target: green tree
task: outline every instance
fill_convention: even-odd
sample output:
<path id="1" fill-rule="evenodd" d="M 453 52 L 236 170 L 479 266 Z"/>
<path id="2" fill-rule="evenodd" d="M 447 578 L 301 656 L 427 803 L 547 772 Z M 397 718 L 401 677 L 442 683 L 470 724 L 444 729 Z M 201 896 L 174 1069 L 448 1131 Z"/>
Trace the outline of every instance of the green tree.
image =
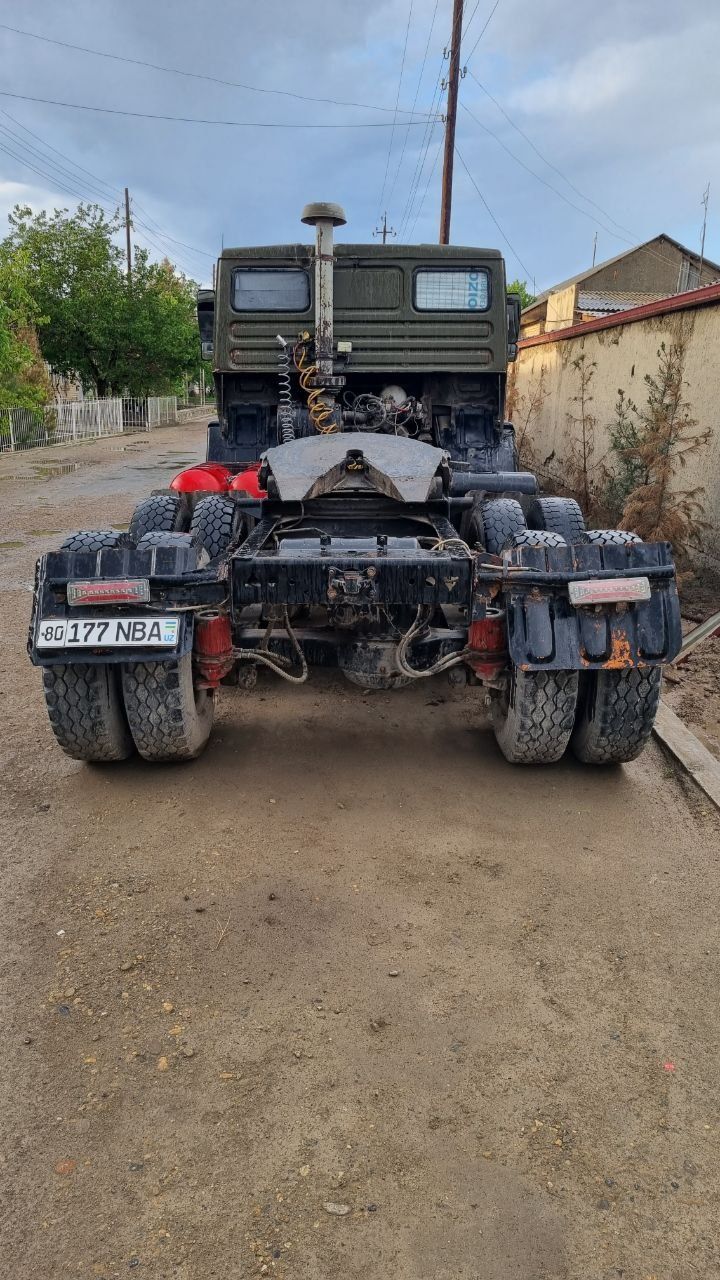
<path id="1" fill-rule="evenodd" d="M 78 377 L 85 389 L 99 395 L 161 393 L 173 389 L 184 370 L 196 364 L 198 343 L 194 315 L 195 284 L 177 273 L 169 262 L 151 264 L 145 250 L 137 250 L 129 282 L 126 275 L 123 251 L 116 239 L 120 223 L 118 214 L 110 218 L 96 205 L 80 205 L 72 215 L 66 210 L 34 215 L 29 207 L 17 207 L 10 216 L 10 234 L 2 247 L 8 256 L 21 255 L 28 264 L 28 288 L 35 304 L 46 319 L 39 334 L 43 356 L 58 374 Z"/>
<path id="2" fill-rule="evenodd" d="M 535 296 L 528 290 L 527 282 L 516 279 L 507 286 L 507 293 L 519 295 L 521 299 L 521 305 L 523 309 L 535 301 Z"/>
<path id="3" fill-rule="evenodd" d="M 7 255 L 0 245 L 0 407 L 38 408 L 49 398 L 49 381 L 39 349 L 35 327 L 39 318 L 29 288 L 27 259 L 22 255 Z"/>
<path id="4" fill-rule="evenodd" d="M 131 395 L 168 394 L 175 392 L 184 373 L 191 373 L 199 364 L 199 339 L 196 318 L 196 284 L 176 272 L 168 259 L 159 264 L 150 262 L 146 250 L 137 250 L 133 266 L 131 290 L 124 290 L 125 318 L 124 340 L 117 361 L 116 379 Z"/>

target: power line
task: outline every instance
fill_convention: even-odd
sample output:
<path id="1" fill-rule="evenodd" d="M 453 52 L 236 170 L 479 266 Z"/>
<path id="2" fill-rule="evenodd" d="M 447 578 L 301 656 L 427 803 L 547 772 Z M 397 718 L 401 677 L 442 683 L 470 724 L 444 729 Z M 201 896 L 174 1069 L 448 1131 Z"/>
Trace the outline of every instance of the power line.
<path id="1" fill-rule="evenodd" d="M 30 161 L 15 152 L 0 142 L 0 151 L 6 154 L 17 161 L 23 166 L 38 175 L 46 182 L 51 182 L 54 189 L 59 191 L 75 200 L 83 200 L 82 195 L 66 186 L 55 177 L 42 170 Z"/>
<path id="2" fill-rule="evenodd" d="M 465 104 L 461 104 L 468 115 L 487 133 L 524 169 L 539 182 L 550 190 L 572 208 L 581 214 L 595 225 L 599 225 L 608 235 L 634 249 L 644 244 L 649 255 L 666 264 L 666 260 L 638 236 L 629 230 L 627 236 L 613 230 L 588 211 L 575 203 L 556 187 L 549 183 L 532 169 L 513 152 L 507 146 L 496 134 L 481 122 Z"/>
<path id="3" fill-rule="evenodd" d="M 481 0 L 476 0 L 476 3 L 470 16 L 464 23 L 462 34 L 464 40 L 468 32 L 479 6 Z"/>
<path id="4" fill-rule="evenodd" d="M 23 167 L 32 171 L 45 181 L 51 184 L 52 188 L 78 202 L 98 205 L 107 211 L 115 212 L 118 207 L 109 205 L 103 200 L 98 201 L 93 195 L 89 195 L 80 185 L 75 175 L 57 165 L 53 167 L 62 175 L 59 179 L 57 174 L 41 166 L 42 161 L 52 164 L 35 147 L 30 153 L 31 159 L 26 155 L 11 148 L 0 141 L 0 151 L 17 161 Z M 141 232 L 142 237 L 148 241 L 164 258 L 169 256 L 168 248 L 146 232 Z M 14 142 L 17 136 L 0 124 L 0 134 L 8 135 Z M 197 274 L 194 270 L 188 269 L 187 265 L 180 262 L 181 268 L 188 277 Z M 144 226 L 140 219 L 132 221 L 134 227 L 136 221 Z M 18 145 L 28 145 L 21 141 Z M 159 231 L 159 235 L 165 234 Z"/>
<path id="5" fill-rule="evenodd" d="M 571 200 L 564 193 L 533 170 L 505 144 L 503 140 L 481 121 L 465 104 L 461 103 L 462 108 L 480 128 L 485 132 L 521 167 L 545 187 L 551 191 L 572 208 L 597 225 L 599 221 L 597 217 Z M 620 236 L 604 223 L 599 225 L 611 236 L 629 243 L 624 236 Z"/>
<path id="6" fill-rule="evenodd" d="M 467 65 L 473 56 L 477 47 L 489 25 L 491 20 L 499 6 L 500 0 L 496 0 L 490 12 L 470 53 L 465 60 L 465 65 Z"/>
<path id="7" fill-rule="evenodd" d="M 316 123 L 243 121 L 208 119 L 196 117 L 184 117 L 103 107 L 94 105 L 72 103 L 0 90 L 0 96 L 37 103 L 91 112 L 135 118 L 184 123 L 256 129 L 290 129 L 294 130 L 311 129 L 340 130 L 346 129 L 395 128 L 395 121 L 347 123 L 320 122 Z M 426 124 L 426 117 L 408 122 L 410 126 L 418 127 Z"/>
<path id="8" fill-rule="evenodd" d="M 507 245 L 520 265 L 527 279 L 532 279 L 533 275 L 525 265 L 490 208 L 485 197 L 476 182 L 473 176 L 467 166 L 459 150 L 456 145 L 455 151 L 464 169 L 486 210 Z"/>
<path id="9" fill-rule="evenodd" d="M 138 231 L 136 227 L 136 220 L 132 219 L 132 224 L 135 231 L 136 238 L 141 238 L 148 242 L 160 255 L 162 259 L 169 259 L 169 254 L 167 248 L 160 243 L 145 230 Z M 175 255 L 175 259 L 172 265 L 180 269 L 184 275 L 192 279 L 199 273 L 180 260 Z"/>
<path id="10" fill-rule="evenodd" d="M 173 74 L 257 93 L 284 96 L 299 100 L 323 104 L 373 110 L 394 114 L 413 114 L 402 107 L 391 108 L 368 103 L 360 103 L 306 95 L 287 90 L 272 88 L 227 80 L 205 74 L 167 66 L 91 48 L 60 40 L 5 24 L 0 23 L 0 28 L 18 35 L 87 54 L 166 73 Z"/>
<path id="11" fill-rule="evenodd" d="M 413 101 L 413 112 L 417 102 L 427 60 L 428 53 L 436 18 L 439 0 L 435 0 L 431 21 Z M 409 137 L 410 129 L 406 128 L 399 162 L 396 167 L 390 192 L 387 203 L 391 204 L 398 176 L 401 169 Z"/>
<path id="12" fill-rule="evenodd" d="M 47 150 L 51 151 L 93 180 L 100 187 L 105 187 L 112 198 L 118 199 L 121 193 L 119 188 L 115 188 L 76 162 L 71 160 L 56 148 L 47 142 L 19 121 L 8 112 L 3 110 L 2 114 L 19 128 L 40 143 Z"/>
<path id="13" fill-rule="evenodd" d="M 145 215 L 152 228 L 154 227 L 157 233 L 164 239 L 195 254 L 209 258 L 215 262 L 217 255 L 205 250 L 178 240 L 163 230 L 154 218 L 153 218 L 134 197 L 133 203 L 135 209 L 140 209 Z"/>
<path id="14" fill-rule="evenodd" d="M 27 142 L 18 133 L 4 125 L 0 123 L 0 133 L 9 139 L 16 146 L 24 149 L 20 155 L 29 154 L 33 163 L 44 165 L 44 177 L 56 182 L 60 179 L 81 189 L 83 184 L 87 185 L 87 180 L 79 177 L 65 166 L 61 165 L 46 155 L 38 148 Z M 102 189 L 93 183 L 91 193 L 92 200 L 107 207 L 108 197 Z M 88 199 L 87 194 L 83 189 L 83 199 Z M 3 116 L 8 114 L 2 111 Z M 13 118 L 7 115 L 8 120 Z"/>
<path id="15" fill-rule="evenodd" d="M 64 166 L 44 155 L 40 149 L 25 141 L 21 136 L 0 123 L 0 134 L 7 136 L 16 147 L 26 148 L 31 160 L 23 152 L 5 151 L 11 156 L 66 194 L 89 203 L 98 203 L 106 209 L 116 209 L 120 202 L 120 191 L 77 163 L 29 129 L 4 110 L 0 113 L 44 147 L 66 161 Z M 214 259 L 215 255 L 175 239 L 163 230 L 157 222 L 146 213 L 147 218 L 154 223 L 157 234 L 160 238 L 202 257 Z M 66 166 L 71 166 L 91 179 L 90 192 L 85 189 L 88 185 L 86 179 L 80 178 Z M 118 199 L 109 206 L 103 187 L 112 193 L 117 191 Z M 167 249 L 153 242 L 153 247 L 167 255 Z M 144 225 L 142 219 L 135 218 L 140 225 Z M 137 201 L 133 201 L 134 207 L 140 207 Z"/>
<path id="16" fill-rule="evenodd" d="M 494 104 L 511 126 L 525 141 L 542 161 L 554 172 L 582 199 L 595 208 L 615 226 L 633 236 L 629 229 L 618 222 L 604 209 L 593 200 L 585 195 L 565 174 L 542 153 L 534 142 L 510 116 L 501 104 L 479 80 L 472 70 L 468 68 L 468 73 L 477 85 Z"/>
<path id="17" fill-rule="evenodd" d="M 413 234 L 424 205 L 443 149 L 444 138 L 442 135 L 432 164 L 430 169 L 425 189 L 416 210 L 412 225 L 409 229 L 408 236 L 411 243 Z"/>
<path id="18" fill-rule="evenodd" d="M 133 226 L 142 228 L 147 239 L 152 238 L 155 247 L 166 256 L 172 255 L 179 260 L 176 245 L 180 245 L 185 251 L 190 253 L 200 263 L 200 256 L 214 259 L 215 256 L 182 244 L 176 241 L 166 233 L 159 228 L 155 229 L 151 227 L 136 214 L 137 202 L 133 199 Z M 163 242 L 158 245 L 157 240 Z"/>
<path id="19" fill-rule="evenodd" d="M 430 147 L 435 127 L 438 122 L 437 118 L 430 117 L 427 123 L 423 137 L 420 144 L 418 156 L 401 221 L 399 235 L 401 239 L 412 215 L 412 209 L 416 199 Z M 444 54 L 441 59 L 431 103 L 432 111 L 439 107 L 442 94 L 442 75 L 445 61 Z"/>
<path id="20" fill-rule="evenodd" d="M 384 176 L 379 203 L 379 210 L 382 210 L 383 201 L 386 187 L 397 119 L 399 99 L 402 87 L 402 82 L 407 50 L 408 40 L 414 0 L 409 0 L 408 15 L 397 90 L 395 109 L 392 124 Z"/>

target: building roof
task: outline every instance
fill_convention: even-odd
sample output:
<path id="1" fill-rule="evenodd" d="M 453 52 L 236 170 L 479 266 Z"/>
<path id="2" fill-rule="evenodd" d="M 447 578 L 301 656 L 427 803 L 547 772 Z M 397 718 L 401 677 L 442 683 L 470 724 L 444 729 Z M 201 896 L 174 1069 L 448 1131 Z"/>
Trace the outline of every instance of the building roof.
<path id="1" fill-rule="evenodd" d="M 650 246 L 660 241 L 665 241 L 673 245 L 687 257 L 699 262 L 699 254 L 683 245 L 672 237 L 663 232 L 649 240 L 626 250 L 619 254 L 577 274 L 545 290 L 537 296 L 533 303 L 524 309 L 523 314 L 528 315 L 536 307 L 547 301 L 549 296 L 573 285 L 590 280 L 594 275 L 626 258 L 639 250 Z M 720 277 L 720 266 L 704 257 L 704 265 L 716 271 Z"/>
<path id="2" fill-rule="evenodd" d="M 593 332 L 646 320 L 661 315 L 713 305 L 720 305 L 720 281 L 675 295 L 665 296 L 656 301 L 635 307 L 629 310 L 605 315 L 555 330 L 520 339 L 518 344 L 520 349 L 564 341 Z"/>
<path id="3" fill-rule="evenodd" d="M 656 301 L 667 296 L 666 291 L 661 292 L 639 291 L 590 291 L 581 288 L 577 294 L 577 309 L 582 312 L 596 312 L 604 314 L 622 311 Z"/>

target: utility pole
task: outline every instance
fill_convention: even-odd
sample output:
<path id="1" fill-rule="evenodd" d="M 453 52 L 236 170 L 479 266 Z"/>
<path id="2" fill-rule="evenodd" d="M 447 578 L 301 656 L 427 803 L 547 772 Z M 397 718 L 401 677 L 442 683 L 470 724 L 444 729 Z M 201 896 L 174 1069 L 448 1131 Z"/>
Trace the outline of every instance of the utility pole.
<path id="1" fill-rule="evenodd" d="M 463 11 L 463 0 L 453 0 L 453 17 L 449 64 L 447 113 L 446 119 L 439 240 L 439 244 L 448 244 L 450 240 L 453 171 L 456 123 L 460 74 L 460 57 Z"/>
<path id="2" fill-rule="evenodd" d="M 594 268 L 596 260 L 597 240 L 598 235 L 597 230 L 594 235 L 593 249 L 592 262 L 592 267 Z"/>
<path id="3" fill-rule="evenodd" d="M 373 236 L 381 236 L 383 245 L 386 244 L 388 236 L 396 237 L 397 233 L 392 227 L 388 227 L 387 220 L 387 211 L 383 215 L 382 225 L 373 231 Z"/>
<path id="4" fill-rule="evenodd" d="M 127 264 L 127 273 L 128 285 L 131 286 L 132 259 L 131 255 L 130 214 L 130 204 L 129 191 L 127 187 L 124 188 L 125 210 L 126 248 Z"/>
<path id="5" fill-rule="evenodd" d="M 701 240 L 700 257 L 698 281 L 698 285 L 703 284 L 701 279 L 704 260 L 704 251 L 709 200 L 710 183 L 709 182 L 703 194 L 702 203 L 704 207 L 704 213 Z"/>

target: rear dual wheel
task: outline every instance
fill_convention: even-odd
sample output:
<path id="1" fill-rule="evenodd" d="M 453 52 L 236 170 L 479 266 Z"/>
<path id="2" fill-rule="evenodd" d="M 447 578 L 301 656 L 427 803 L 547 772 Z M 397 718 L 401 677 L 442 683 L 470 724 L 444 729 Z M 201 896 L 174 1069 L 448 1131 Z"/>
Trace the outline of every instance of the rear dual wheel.
<path id="1" fill-rule="evenodd" d="M 214 691 L 197 687 L 194 677 L 191 652 L 168 661 L 123 663 L 121 679 L 125 713 L 136 749 L 144 759 L 154 762 L 173 762 L 195 759 L 207 744 L 213 726 L 215 704 Z M 195 559 L 198 566 L 208 562 L 207 550 L 200 545 L 195 533 L 164 533 L 156 531 L 145 534 L 138 542 L 138 549 L 148 546 L 187 545 L 195 550 Z"/>
<path id="2" fill-rule="evenodd" d="M 185 503 L 178 493 L 154 494 L 139 503 L 133 513 L 128 530 L 131 540 L 136 543 L 144 536 L 150 533 L 166 533 L 183 532 L 187 530 L 190 522 L 189 512 Z"/>
<path id="3" fill-rule="evenodd" d="M 189 652 L 168 661 L 137 663 L 74 663 L 43 668 L 43 688 L 51 727 L 60 746 L 71 758 L 97 764 L 127 759 L 136 750 L 148 761 L 177 761 L 197 758 L 208 742 L 214 718 L 214 692 L 196 686 Z M 122 544 L 124 535 L 111 530 L 75 533 L 61 545 L 64 550 L 97 551 Z M 197 546 L 191 534 L 148 532 L 139 539 L 139 546 L 175 545 L 180 541 Z M 206 559 L 204 551 L 198 547 L 198 559 Z"/>
<path id="4" fill-rule="evenodd" d="M 630 762 L 639 756 L 651 735 L 660 698 L 662 675 L 661 668 L 657 666 L 622 670 L 599 670 L 583 674 L 581 679 L 577 720 L 571 741 L 571 749 L 580 761 L 592 764 L 617 764 Z M 641 541 L 637 535 L 629 531 L 604 529 L 588 531 L 586 540 L 595 545 L 615 545 L 626 546 Z"/>
<path id="5" fill-rule="evenodd" d="M 565 752 L 573 731 L 578 693 L 578 673 L 574 671 L 538 671 L 524 672 L 513 666 L 509 682 L 503 692 L 494 695 L 491 710 L 491 720 L 498 745 L 508 761 L 517 764 L 547 764 L 557 762 Z"/>
<path id="6" fill-rule="evenodd" d="M 128 663 L 122 667 L 122 686 L 125 711 L 135 746 L 144 759 L 154 762 L 172 762 L 195 759 L 207 745 L 214 719 L 214 694 L 212 690 L 198 688 L 194 682 L 191 652 L 169 662 Z"/>
<path id="7" fill-rule="evenodd" d="M 72 663 L 49 666 L 42 669 L 43 690 L 50 724 L 57 741 L 64 752 L 73 759 L 94 763 L 102 763 L 124 760 L 134 752 L 134 745 L 123 707 L 118 666 L 113 664 Z M 124 534 L 114 530 L 79 531 L 64 540 L 60 549 L 66 551 L 95 552 L 122 545 Z"/>

